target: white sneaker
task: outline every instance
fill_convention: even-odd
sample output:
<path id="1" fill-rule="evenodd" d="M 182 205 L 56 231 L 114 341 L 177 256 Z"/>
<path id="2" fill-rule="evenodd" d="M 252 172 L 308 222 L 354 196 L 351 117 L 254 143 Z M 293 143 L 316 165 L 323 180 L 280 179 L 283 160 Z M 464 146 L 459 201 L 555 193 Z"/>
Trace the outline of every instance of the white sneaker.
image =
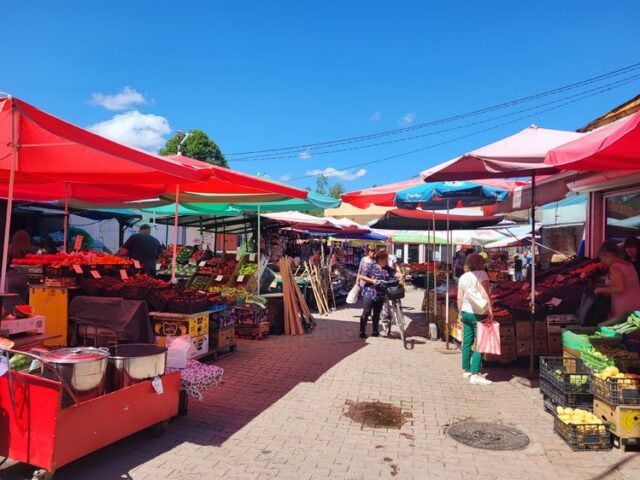
<path id="1" fill-rule="evenodd" d="M 483 376 L 478 374 L 475 374 L 470 376 L 470 383 L 473 385 L 489 385 L 493 382 L 487 379 Z"/>
<path id="2" fill-rule="evenodd" d="M 471 377 L 472 373 L 468 371 L 464 371 L 466 372 L 463 372 L 463 379 L 469 379 Z"/>

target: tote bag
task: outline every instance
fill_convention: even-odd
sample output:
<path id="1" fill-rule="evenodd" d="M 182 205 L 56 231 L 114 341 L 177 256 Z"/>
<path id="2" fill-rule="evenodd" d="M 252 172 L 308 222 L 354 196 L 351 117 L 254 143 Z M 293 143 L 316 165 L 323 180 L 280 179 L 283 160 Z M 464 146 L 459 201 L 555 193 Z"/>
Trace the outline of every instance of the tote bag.
<path id="1" fill-rule="evenodd" d="M 356 282 L 356 283 L 353 287 L 348 294 L 346 301 L 349 304 L 353 304 L 357 303 L 360 293 L 361 288 L 358 282 Z"/>
<path id="2" fill-rule="evenodd" d="M 488 320 L 477 323 L 476 352 L 497 355 L 501 355 L 501 348 L 499 323 L 489 319 Z"/>

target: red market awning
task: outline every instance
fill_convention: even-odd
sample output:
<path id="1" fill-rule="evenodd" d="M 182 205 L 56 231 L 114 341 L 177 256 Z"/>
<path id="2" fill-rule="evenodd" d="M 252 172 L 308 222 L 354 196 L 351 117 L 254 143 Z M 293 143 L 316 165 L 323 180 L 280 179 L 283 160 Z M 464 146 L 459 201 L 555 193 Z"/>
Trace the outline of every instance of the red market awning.
<path id="1" fill-rule="evenodd" d="M 513 135 L 475 150 L 462 156 L 432 168 L 423 171 L 420 176 L 425 181 L 474 180 L 496 178 L 509 178 L 551 174 L 560 171 L 555 166 L 544 163 L 545 157 L 549 151 L 553 149 L 583 136 L 585 134 L 573 132 L 540 128 L 534 125 L 527 128 Z"/>
<path id="2" fill-rule="evenodd" d="M 423 183 L 422 179 L 416 178 L 370 188 L 341 194 L 342 201 L 363 209 L 373 205 L 390 207 L 394 205 L 394 199 L 397 192 L 403 190 L 410 188 Z"/>
<path id="3" fill-rule="evenodd" d="M 545 159 L 546 164 L 561 170 L 590 171 L 640 170 L 640 111 L 636 113 L 588 133 L 577 139 L 549 151 Z"/>
<path id="4" fill-rule="evenodd" d="M 395 209 L 387 212 L 374 222 L 369 224 L 369 227 L 374 229 L 395 230 L 432 230 L 435 217 L 435 230 L 446 230 L 448 225 L 450 229 L 467 229 L 471 230 L 494 225 L 501 221 L 501 217 L 478 215 L 465 215 L 455 214 L 447 215 L 446 212 L 432 212 L 420 210 L 416 210 Z"/>

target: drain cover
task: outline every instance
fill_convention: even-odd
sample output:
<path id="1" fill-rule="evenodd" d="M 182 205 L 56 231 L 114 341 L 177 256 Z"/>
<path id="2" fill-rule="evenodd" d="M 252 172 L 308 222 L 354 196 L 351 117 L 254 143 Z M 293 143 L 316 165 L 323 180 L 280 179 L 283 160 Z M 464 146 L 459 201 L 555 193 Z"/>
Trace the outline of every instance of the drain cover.
<path id="1" fill-rule="evenodd" d="M 472 447 L 476 448 L 492 450 L 521 450 L 528 446 L 530 441 L 527 435 L 515 428 L 487 422 L 462 422 L 450 427 L 447 431 L 450 437 L 459 442 Z"/>

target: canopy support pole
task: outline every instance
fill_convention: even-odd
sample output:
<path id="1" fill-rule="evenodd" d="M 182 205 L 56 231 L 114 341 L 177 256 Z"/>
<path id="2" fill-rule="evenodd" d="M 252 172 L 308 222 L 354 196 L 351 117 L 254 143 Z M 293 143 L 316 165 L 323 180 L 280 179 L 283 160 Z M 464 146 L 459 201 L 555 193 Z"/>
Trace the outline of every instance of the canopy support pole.
<path id="1" fill-rule="evenodd" d="M 68 238 L 69 216 L 69 211 L 68 196 L 69 198 L 68 190 L 69 186 L 68 183 L 65 183 L 65 190 L 64 207 L 63 230 L 63 251 L 67 254 L 68 242 Z"/>
<path id="2" fill-rule="evenodd" d="M 437 276 L 437 272 L 435 266 L 435 259 L 433 253 L 435 251 L 436 235 L 435 210 L 432 211 L 433 219 L 433 236 L 432 238 L 433 244 L 432 254 L 433 272 L 433 322 L 437 324 L 436 320 L 437 318 L 437 300 L 436 296 Z M 427 291 L 428 289 L 428 281 L 427 279 Z M 428 280 L 428 274 L 427 277 Z"/>
<path id="3" fill-rule="evenodd" d="M 174 284 L 176 283 L 176 270 L 177 252 L 178 230 L 179 203 L 180 186 L 176 184 L 175 208 L 174 225 L 173 240 L 172 263 L 172 268 L 171 283 Z"/>
<path id="4" fill-rule="evenodd" d="M 17 139 L 15 103 L 12 101 L 11 130 L 11 148 L 12 152 L 10 170 L 7 198 L 6 214 L 3 243 L 3 251 L 0 275 L 0 293 L 6 293 L 6 277 L 9 249 L 10 233 L 10 229 L 12 214 L 15 174 L 18 164 L 18 150 Z"/>
<path id="5" fill-rule="evenodd" d="M 536 264 L 536 249 L 535 226 L 535 220 L 536 204 L 535 200 L 536 192 L 536 183 L 535 172 L 532 172 L 531 183 L 531 237 L 531 254 L 532 262 L 530 270 L 531 274 L 530 285 L 531 283 L 531 319 L 530 317 L 531 339 L 529 374 L 529 378 L 533 378 L 534 373 L 535 353 L 535 315 L 536 311 L 535 300 L 535 286 Z"/>
<path id="6" fill-rule="evenodd" d="M 256 294 L 259 295 L 260 293 L 260 283 L 262 271 L 261 270 L 261 251 L 260 247 L 261 243 L 261 207 L 258 203 L 257 214 L 257 244 L 256 248 L 257 254 L 257 290 Z"/>
<path id="7" fill-rule="evenodd" d="M 447 243 L 448 257 L 446 264 L 446 275 L 445 286 L 446 290 L 445 303 L 445 319 L 446 341 L 446 350 L 449 350 L 449 335 L 450 329 L 449 306 L 449 275 L 450 271 L 449 266 L 449 261 L 451 258 L 450 251 L 451 253 L 450 243 L 450 201 L 451 200 L 447 199 L 447 235 L 446 239 Z"/>

